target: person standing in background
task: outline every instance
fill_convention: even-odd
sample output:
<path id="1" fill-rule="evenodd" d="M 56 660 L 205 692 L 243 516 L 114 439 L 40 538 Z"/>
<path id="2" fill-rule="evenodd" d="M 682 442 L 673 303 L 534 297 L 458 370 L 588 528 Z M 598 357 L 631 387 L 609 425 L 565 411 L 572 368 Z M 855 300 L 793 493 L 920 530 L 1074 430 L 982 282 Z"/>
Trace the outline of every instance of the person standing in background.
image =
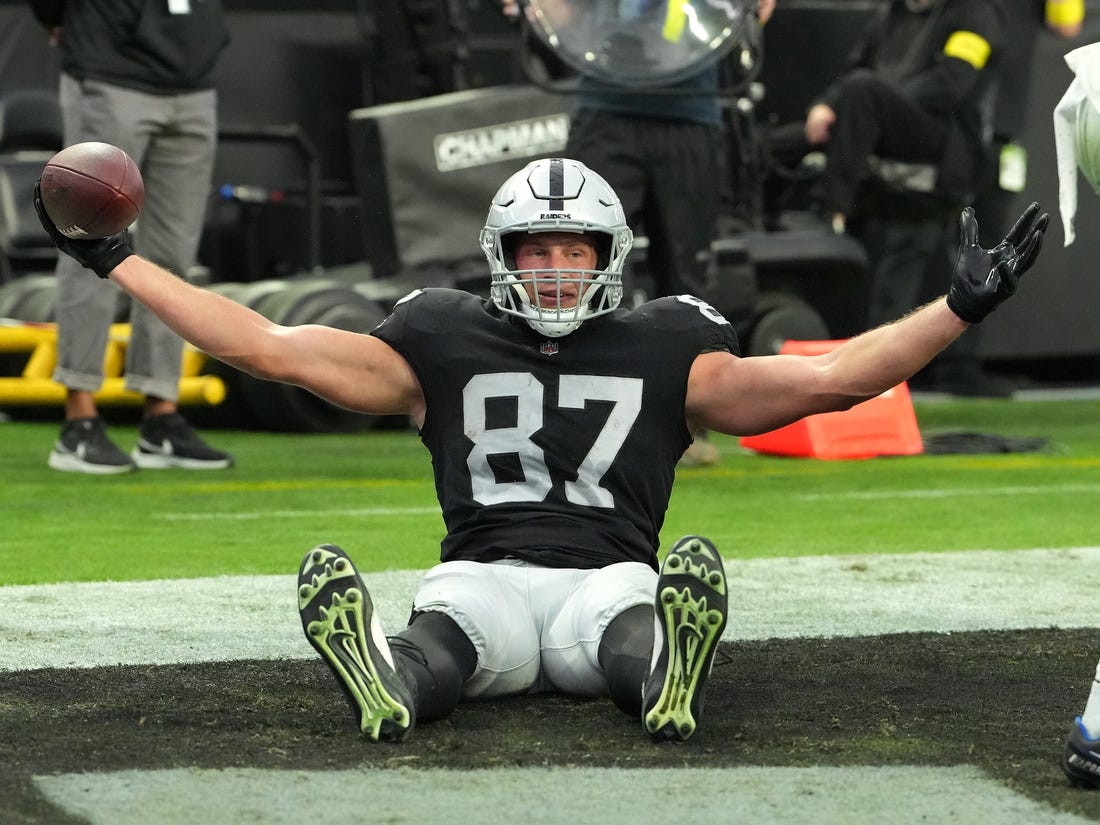
<path id="1" fill-rule="evenodd" d="M 35 16 L 48 30 L 49 42 L 61 50 L 60 96 L 65 145 L 98 140 L 124 149 L 140 167 L 146 187 L 145 207 L 133 230 L 135 246 L 146 257 L 182 278 L 195 261 L 203 226 L 217 143 L 217 100 L 212 78 L 217 62 L 229 39 L 221 0 L 29 0 Z M 143 307 L 134 303 L 130 316 L 132 331 L 126 358 L 126 387 L 146 397 L 137 445 L 129 456 L 109 439 L 92 394 L 102 385 L 104 352 L 120 293 L 112 284 L 86 279 L 79 265 L 63 254 L 57 264 L 58 363 L 53 378 L 66 387 L 65 421 L 47 464 L 55 470 L 96 474 L 114 474 L 144 468 L 220 469 L 232 465 L 231 456 L 206 444 L 177 409 L 183 341 Z"/>
<path id="2" fill-rule="evenodd" d="M 1027 169 L 1027 149 L 1020 143 L 1029 107 L 1034 57 L 1037 44 L 1044 31 L 1068 40 L 1080 35 L 1085 15 L 1084 0 L 1002 0 L 1005 11 L 1003 22 L 1004 59 L 999 62 L 996 94 L 992 118 L 992 142 L 987 153 L 974 205 L 977 212 L 983 216 L 983 227 L 992 233 L 1005 232 L 1012 222 L 1013 197 L 1025 188 Z M 1013 379 L 988 372 L 982 367 L 978 354 L 982 331 L 973 327 L 934 361 L 914 384 L 920 388 L 956 395 L 1002 397 L 1011 395 L 1017 384 Z M 924 295 L 932 295 L 938 287 L 936 280 L 944 264 L 936 259 L 926 270 Z M 951 232 L 945 232 L 941 247 L 949 258 L 955 252 Z"/>
<path id="3" fill-rule="evenodd" d="M 863 329 L 874 328 L 917 307 L 926 269 L 933 259 L 939 264 L 947 220 L 973 198 L 987 141 L 985 109 L 992 96 L 1002 49 L 1002 8 L 998 0 L 890 0 L 871 14 L 849 53 L 845 70 L 818 95 L 803 119 L 776 128 L 770 135 L 770 149 L 778 167 L 796 168 L 814 147 L 826 157 L 824 167 L 815 183 L 820 209 L 833 232 L 857 237 L 867 251 L 868 267 Z M 906 170 L 892 177 L 880 172 L 891 167 Z M 912 170 L 920 170 L 919 187 Z"/>

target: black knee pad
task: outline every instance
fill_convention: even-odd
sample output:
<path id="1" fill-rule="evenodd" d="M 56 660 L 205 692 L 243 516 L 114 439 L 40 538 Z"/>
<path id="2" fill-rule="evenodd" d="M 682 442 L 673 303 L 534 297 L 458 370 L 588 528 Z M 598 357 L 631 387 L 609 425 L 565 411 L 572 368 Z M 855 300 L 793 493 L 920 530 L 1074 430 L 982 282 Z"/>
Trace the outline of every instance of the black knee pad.
<path id="1" fill-rule="evenodd" d="M 472 675 L 477 663 L 476 651 L 466 635 L 450 617 L 435 611 L 414 613 L 409 626 L 389 639 L 398 669 L 416 694 L 416 708 L 418 721 L 428 721 L 448 716 L 458 704 L 465 681 Z"/>
<path id="2" fill-rule="evenodd" d="M 641 692 L 643 683 L 649 672 L 654 638 L 654 608 L 648 605 L 638 605 L 627 610 L 615 617 L 604 632 L 598 651 L 598 660 L 605 673 L 610 698 L 619 709 L 631 716 L 640 717 L 642 704 Z"/>

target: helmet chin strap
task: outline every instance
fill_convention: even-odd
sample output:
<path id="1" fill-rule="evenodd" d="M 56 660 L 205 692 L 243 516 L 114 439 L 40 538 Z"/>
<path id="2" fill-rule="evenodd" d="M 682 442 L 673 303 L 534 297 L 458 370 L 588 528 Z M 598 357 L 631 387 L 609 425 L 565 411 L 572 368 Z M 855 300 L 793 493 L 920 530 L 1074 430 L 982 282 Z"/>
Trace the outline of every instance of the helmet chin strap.
<path id="1" fill-rule="evenodd" d="M 574 320 L 569 322 L 554 323 L 541 321 L 528 318 L 527 322 L 536 332 L 549 338 L 558 338 L 563 337 L 577 330 L 581 324 L 581 319 Z"/>
<path id="2" fill-rule="evenodd" d="M 588 304 L 580 303 L 575 307 L 563 311 L 570 316 L 569 320 L 557 321 L 548 320 L 540 316 L 540 309 L 532 303 L 522 282 L 518 282 L 511 285 L 517 297 L 517 303 L 527 309 L 521 316 L 530 327 L 540 334 L 552 338 L 562 337 L 569 334 L 577 329 L 588 315 Z"/>

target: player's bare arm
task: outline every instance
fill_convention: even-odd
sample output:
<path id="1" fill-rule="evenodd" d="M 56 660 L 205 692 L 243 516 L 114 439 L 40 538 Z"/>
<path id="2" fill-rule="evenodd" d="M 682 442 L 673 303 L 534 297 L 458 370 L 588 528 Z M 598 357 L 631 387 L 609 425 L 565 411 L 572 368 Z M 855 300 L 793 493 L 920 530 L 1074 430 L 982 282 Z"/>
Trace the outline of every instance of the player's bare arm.
<path id="1" fill-rule="evenodd" d="M 725 353 L 705 353 L 695 360 L 689 376 L 686 412 L 690 426 L 708 428 L 739 436 L 764 432 L 811 414 L 845 409 L 879 394 L 912 376 L 974 323 L 978 323 L 1015 292 L 1018 279 L 1029 269 L 1039 253 L 1048 218 L 1034 202 L 1027 208 L 1002 242 L 988 250 L 978 244 L 978 226 L 972 210 L 965 209 L 960 218 L 961 237 L 949 294 L 899 320 L 859 335 L 828 353 L 814 357 L 787 355 L 741 358 Z"/>
<path id="2" fill-rule="evenodd" d="M 252 310 L 215 293 L 196 288 L 162 268 L 133 254 L 127 232 L 81 240 L 63 235 L 46 212 L 40 182 L 35 185 L 34 201 L 41 223 L 59 249 L 103 279 L 112 278 L 126 293 L 146 306 L 182 338 L 212 356 L 255 377 L 298 385 L 342 407 L 369 414 L 410 414 L 420 422 L 425 401 L 418 382 L 405 360 L 385 343 L 368 336 L 320 326 L 285 327 L 272 322 Z"/>
<path id="3" fill-rule="evenodd" d="M 404 359 L 388 345 L 372 336 L 316 325 L 288 327 L 276 324 L 250 309 L 213 292 L 194 287 L 141 257 L 132 254 L 110 271 L 110 277 L 131 296 L 148 307 L 180 336 L 210 355 L 257 378 L 298 385 L 344 408 L 371 414 L 409 414 L 417 416 L 422 412 L 423 398 L 420 387 Z"/>
<path id="4" fill-rule="evenodd" d="M 706 353 L 696 359 L 689 377 L 687 411 L 689 424 L 735 435 L 748 435 L 769 431 L 811 414 L 847 409 L 881 393 L 910 377 L 964 331 L 968 325 L 955 315 L 942 298 L 897 322 L 871 330 L 820 356 L 782 355 L 742 358 L 725 353 Z"/>

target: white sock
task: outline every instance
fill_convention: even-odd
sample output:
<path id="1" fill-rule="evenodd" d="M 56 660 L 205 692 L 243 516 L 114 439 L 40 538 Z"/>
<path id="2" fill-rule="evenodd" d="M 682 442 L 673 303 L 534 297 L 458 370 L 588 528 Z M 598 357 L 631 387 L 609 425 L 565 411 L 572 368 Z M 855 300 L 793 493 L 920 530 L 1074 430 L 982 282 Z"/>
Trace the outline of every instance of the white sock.
<path id="1" fill-rule="evenodd" d="M 1100 738 L 1100 662 L 1098 664 L 1085 709 L 1081 715 L 1082 723 L 1091 738 L 1095 739 Z"/>

